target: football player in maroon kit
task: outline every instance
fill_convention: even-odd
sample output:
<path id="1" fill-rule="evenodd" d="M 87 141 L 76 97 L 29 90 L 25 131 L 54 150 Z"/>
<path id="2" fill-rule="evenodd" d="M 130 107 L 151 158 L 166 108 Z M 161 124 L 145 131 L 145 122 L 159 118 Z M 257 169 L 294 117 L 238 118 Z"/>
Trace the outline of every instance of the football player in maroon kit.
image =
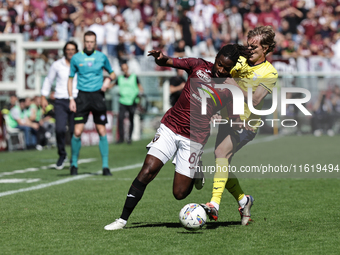
<path id="1" fill-rule="evenodd" d="M 218 53 L 213 64 L 202 59 L 190 58 L 172 58 L 164 55 L 161 51 L 151 50 L 148 55 L 154 57 L 157 65 L 183 69 L 188 73 L 188 78 L 184 88 L 176 104 L 166 112 L 154 138 L 147 146 L 148 152 L 141 170 L 133 182 L 129 190 L 121 216 L 112 223 L 104 227 L 105 230 L 116 230 L 124 228 L 130 215 L 142 197 L 147 185 L 155 178 L 165 163 L 173 157 L 176 167 L 173 185 L 173 195 L 178 200 L 186 198 L 190 193 L 194 185 L 195 181 L 194 177 L 196 168 L 201 156 L 203 147 L 208 139 L 210 132 L 210 122 L 211 118 L 214 114 L 225 106 L 229 109 L 229 118 L 235 120 L 239 119 L 239 115 L 232 115 L 232 94 L 228 89 L 220 90 L 212 88 L 212 78 L 226 78 L 231 77 L 230 72 L 237 62 L 240 56 L 248 58 L 251 52 L 244 46 L 234 44 L 224 46 Z M 206 115 L 201 114 L 202 100 L 199 91 L 202 87 L 202 83 L 207 85 L 212 93 L 218 94 L 221 100 L 219 104 L 207 104 Z M 240 130 L 240 125 L 233 127 Z M 203 82 L 191 82 L 199 80 Z"/>

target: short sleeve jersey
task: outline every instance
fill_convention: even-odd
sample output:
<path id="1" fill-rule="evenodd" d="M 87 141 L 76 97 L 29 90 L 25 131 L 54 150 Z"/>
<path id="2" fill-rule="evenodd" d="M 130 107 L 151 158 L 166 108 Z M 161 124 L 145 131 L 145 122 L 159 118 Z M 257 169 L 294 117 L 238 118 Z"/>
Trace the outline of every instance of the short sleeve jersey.
<path id="1" fill-rule="evenodd" d="M 184 69 L 188 74 L 188 78 L 180 96 L 175 105 L 166 112 L 161 122 L 169 128 L 175 133 L 181 135 L 201 144 L 205 144 L 210 134 L 210 120 L 213 114 L 214 114 L 225 106 L 232 114 L 232 97 L 230 92 L 228 89 L 220 90 L 215 89 L 212 81 L 212 71 L 213 64 L 202 59 L 190 58 L 181 59 L 173 58 L 173 64 L 175 68 Z M 213 100 L 208 98 L 206 114 L 201 114 L 202 100 L 200 92 L 204 86 L 206 90 L 208 85 L 211 89 L 208 90 L 212 95 L 218 93 L 221 101 L 215 104 Z M 228 115 L 233 119 L 237 116 Z M 193 82 L 192 78 L 195 81 L 203 81 L 201 82 Z"/>
<path id="2" fill-rule="evenodd" d="M 95 51 L 89 56 L 82 51 L 75 54 L 72 58 L 70 64 L 70 77 L 73 78 L 77 72 L 77 89 L 83 91 L 88 92 L 92 92 L 100 90 L 102 86 L 103 82 L 103 69 L 105 69 L 110 75 L 113 71 L 107 57 L 101 52 Z"/>
<path id="3" fill-rule="evenodd" d="M 246 58 L 240 56 L 239 61 L 232 70 L 231 74 L 243 91 L 247 91 L 250 87 L 254 93 L 258 86 L 261 86 L 265 89 L 270 93 L 272 93 L 273 88 L 276 84 L 278 78 L 278 74 L 276 69 L 267 60 L 257 65 L 249 65 Z M 244 115 L 240 115 L 241 120 L 251 120 L 258 119 L 258 122 L 254 121 L 250 122 L 252 126 L 260 126 L 260 116 L 257 115 L 250 112 L 248 105 L 244 102 Z M 261 110 L 264 102 L 264 99 L 254 108 Z M 227 117 L 228 114 L 225 108 L 222 111 L 222 118 Z"/>

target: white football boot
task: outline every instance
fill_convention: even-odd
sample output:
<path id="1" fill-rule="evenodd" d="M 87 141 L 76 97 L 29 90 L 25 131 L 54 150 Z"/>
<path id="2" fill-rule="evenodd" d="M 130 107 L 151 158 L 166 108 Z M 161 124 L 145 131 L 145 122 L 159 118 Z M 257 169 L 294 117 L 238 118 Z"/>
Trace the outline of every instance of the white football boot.
<path id="1" fill-rule="evenodd" d="M 126 221 L 125 221 L 122 219 L 116 219 L 115 221 L 110 224 L 105 226 L 104 229 L 107 230 L 116 230 L 123 229 L 126 225 Z"/>

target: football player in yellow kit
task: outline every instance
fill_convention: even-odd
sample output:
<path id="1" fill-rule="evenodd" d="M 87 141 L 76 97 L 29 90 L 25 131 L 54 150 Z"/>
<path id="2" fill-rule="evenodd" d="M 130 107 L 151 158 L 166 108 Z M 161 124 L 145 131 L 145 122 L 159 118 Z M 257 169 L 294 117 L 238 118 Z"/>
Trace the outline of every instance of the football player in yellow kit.
<path id="1" fill-rule="evenodd" d="M 231 71 L 232 78 L 226 80 L 226 84 L 233 84 L 239 87 L 242 91 L 246 102 L 248 97 L 247 93 L 248 87 L 253 90 L 252 101 L 253 105 L 257 110 L 261 110 L 265 98 L 268 93 L 272 93 L 272 90 L 276 83 L 278 76 L 276 69 L 266 60 L 266 55 L 274 50 L 276 44 L 274 39 L 275 33 L 271 26 L 261 26 L 249 31 L 247 38 L 248 48 L 252 54 L 248 59 L 241 57 L 239 58 L 239 62 Z M 250 119 L 253 130 L 244 129 L 240 131 L 235 131 L 228 125 L 219 125 L 218 135 L 216 139 L 215 150 L 216 165 L 216 169 L 222 169 L 228 166 L 232 157 L 237 151 L 254 138 L 257 132 L 256 126 L 260 125 L 261 117 L 250 112 L 248 105 L 244 103 L 245 108 L 244 114 L 239 117 L 247 123 Z M 254 201 L 253 197 L 244 193 L 236 177 L 231 173 L 221 171 L 215 173 L 212 194 L 211 202 L 202 205 L 208 214 L 211 220 L 217 220 L 219 207 L 224 189 L 225 188 L 231 193 L 238 202 L 242 225 L 247 225 L 250 218 L 250 210 Z M 222 119 L 226 119 L 227 114 L 226 109 L 221 110 Z"/>

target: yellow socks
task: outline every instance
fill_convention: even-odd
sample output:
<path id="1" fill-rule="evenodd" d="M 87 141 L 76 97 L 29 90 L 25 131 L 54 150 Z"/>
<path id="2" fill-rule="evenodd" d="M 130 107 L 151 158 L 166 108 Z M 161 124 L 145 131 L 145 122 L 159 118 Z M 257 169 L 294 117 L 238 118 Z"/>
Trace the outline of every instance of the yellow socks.
<path id="1" fill-rule="evenodd" d="M 216 172 L 214 178 L 213 184 L 213 188 L 211 202 L 215 205 L 219 205 L 221 201 L 222 195 L 228 180 L 228 167 L 229 163 L 227 158 L 216 158 Z"/>
<path id="2" fill-rule="evenodd" d="M 225 187 L 234 197 L 238 202 L 242 200 L 245 196 L 244 192 L 243 192 L 242 188 L 241 188 L 237 178 L 233 175 L 228 180 Z"/>

